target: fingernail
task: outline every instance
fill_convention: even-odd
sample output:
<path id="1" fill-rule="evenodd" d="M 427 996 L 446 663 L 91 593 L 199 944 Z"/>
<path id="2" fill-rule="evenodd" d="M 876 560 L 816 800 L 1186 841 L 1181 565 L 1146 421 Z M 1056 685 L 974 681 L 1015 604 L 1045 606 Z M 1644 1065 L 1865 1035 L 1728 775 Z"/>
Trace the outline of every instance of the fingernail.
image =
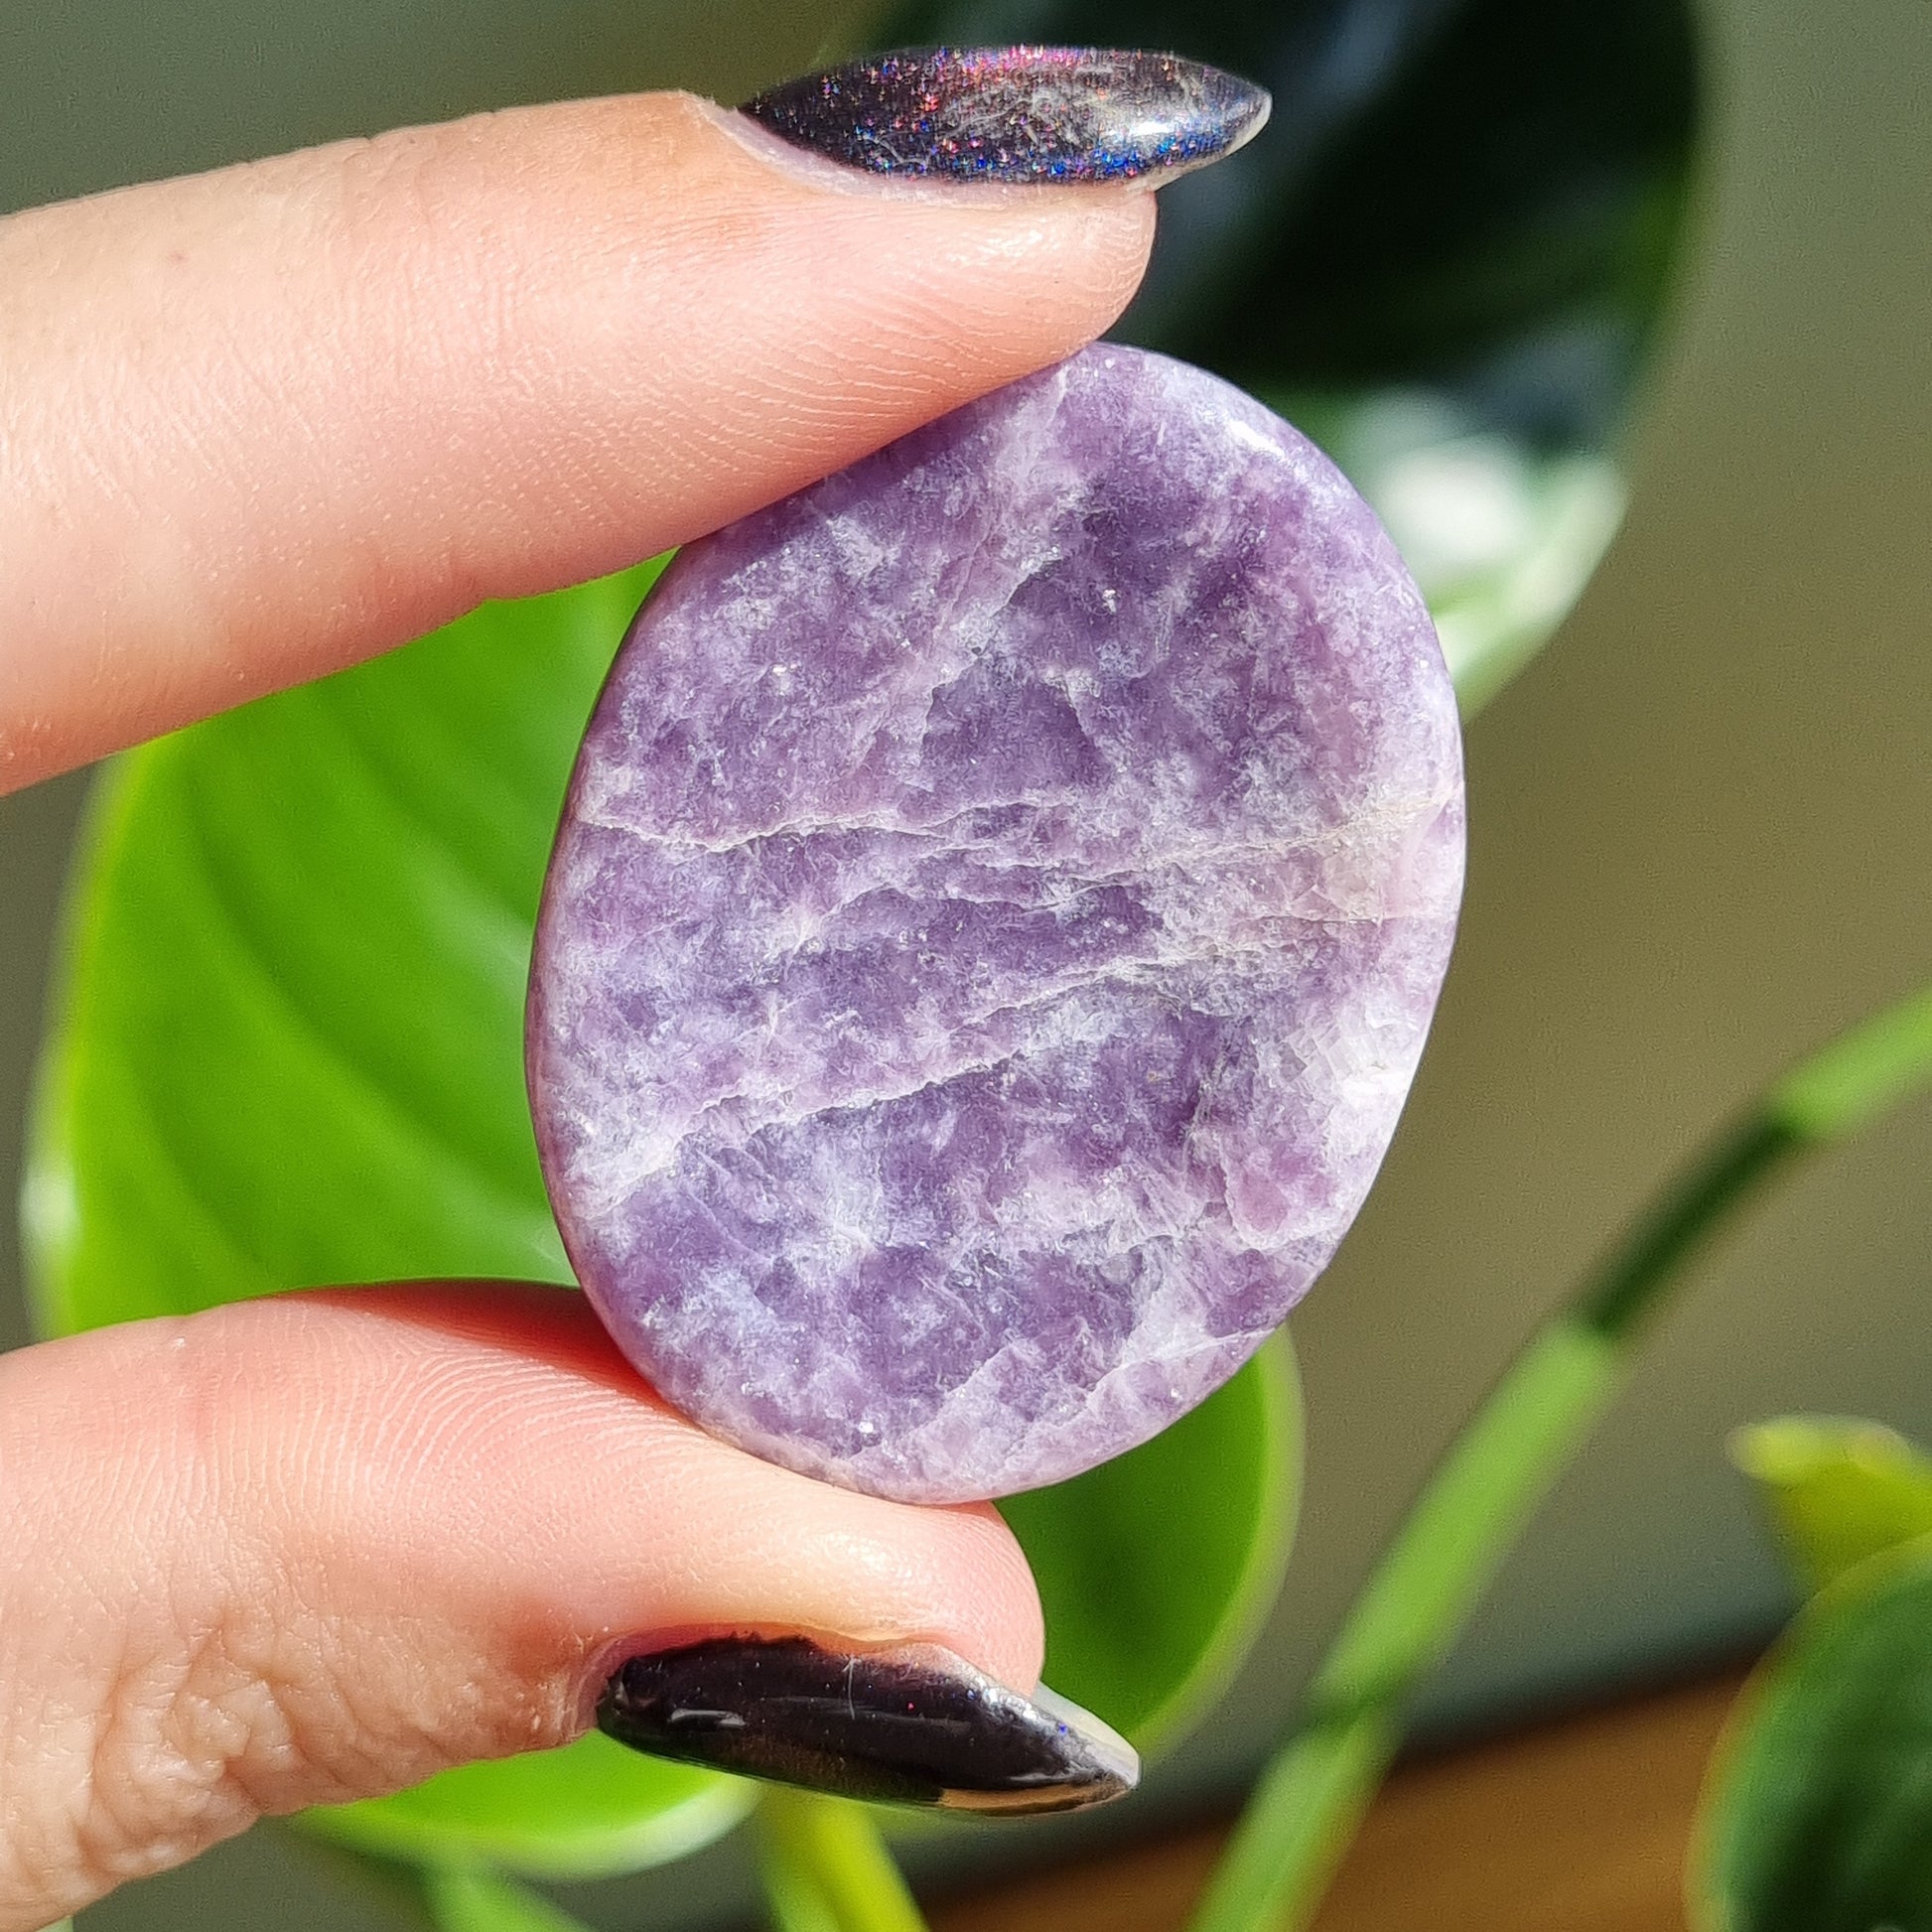
<path id="1" fill-rule="evenodd" d="M 905 51 L 874 57 L 776 86 L 746 101 L 740 111 L 788 143 L 877 175 L 1025 184 L 1096 183 L 1169 178 L 1219 159 L 1253 138 L 1267 118 L 1271 98 L 1264 89 L 1219 69 L 1168 54 L 1071 48 L 1016 47 Z"/>
<path id="2" fill-rule="evenodd" d="M 1094 1717 L 1042 1690 L 1031 1700 L 995 1682 L 949 1652 L 929 1645 L 869 1654 L 839 1654 L 805 1638 L 756 1639 L 728 1638 L 630 1658 L 612 1675 L 597 1708 L 597 1724 L 610 1736 L 640 1751 L 851 1798 L 990 1813 L 1041 1813 L 1088 1806 L 1122 1796 L 1139 1782 L 1139 1760 L 1132 1746 Z"/>

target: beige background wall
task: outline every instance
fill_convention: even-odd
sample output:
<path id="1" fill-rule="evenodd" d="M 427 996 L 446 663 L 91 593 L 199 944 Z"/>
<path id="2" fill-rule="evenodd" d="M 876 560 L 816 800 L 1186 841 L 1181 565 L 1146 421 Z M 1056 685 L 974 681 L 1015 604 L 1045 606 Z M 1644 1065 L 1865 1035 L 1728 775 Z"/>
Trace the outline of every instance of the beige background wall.
<path id="1" fill-rule="evenodd" d="M 1717 115 L 1696 260 L 1639 440 L 1630 523 L 1560 641 L 1472 729 L 1473 872 L 1461 949 L 1417 1096 L 1383 1183 L 1333 1271 L 1296 1322 L 1313 1418 L 1310 1514 L 1281 1614 L 1224 1722 L 1193 1742 L 1119 1830 L 1235 1778 L 1268 1731 L 1423 1467 L 1508 1352 L 1636 1197 L 1729 1106 L 1805 1045 L 1932 971 L 1932 11 L 1920 0 L 1720 0 L 1709 10 Z M 1529 1539 L 1431 1703 L 1437 1721 L 1463 1721 L 1680 1664 L 1767 1628 L 1783 1598 L 1722 1438 L 1739 1420 L 1795 1407 L 1872 1413 L 1932 1439 L 1932 1109 L 1921 1106 L 1811 1172 L 1723 1254 L 1660 1331 L 1636 1385 Z M 643 6 L 345 0 L 299 9 L 86 0 L 48 10 L 0 0 L 0 207 L 492 100 L 674 78 L 727 91 L 755 81 L 700 5 L 646 37 Z M 0 805 L 0 1165 L 13 1163 L 54 897 L 79 787 L 67 781 Z M 257 1844 L 90 1914 L 94 1926 L 322 1924 L 314 1899 L 286 1903 L 282 1856 Z M 683 1872 L 653 1903 L 608 1888 L 585 1907 L 613 1927 L 730 1893 L 731 1872 L 713 1860 L 711 1882 Z M 0 1266 L 0 1342 L 23 1339 L 11 1252 Z M 784 41 L 784 9 L 762 0 L 767 27 Z"/>

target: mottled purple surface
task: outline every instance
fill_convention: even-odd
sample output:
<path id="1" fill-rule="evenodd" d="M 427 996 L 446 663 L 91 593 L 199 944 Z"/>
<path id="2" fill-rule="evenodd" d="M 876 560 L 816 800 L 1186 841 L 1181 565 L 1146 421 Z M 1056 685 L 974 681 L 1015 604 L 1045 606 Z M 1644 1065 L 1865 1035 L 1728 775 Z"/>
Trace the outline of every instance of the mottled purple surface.
<path id="1" fill-rule="evenodd" d="M 650 599 L 601 700 L 576 769 L 538 934 L 529 1038 L 532 1095 L 550 1191 L 578 1273 L 621 1344 L 665 1396 L 714 1432 L 776 1461 L 862 1489 L 919 1501 L 988 1497 L 1062 1479 L 1144 1440 L 1210 1393 L 1251 1354 L 1323 1267 L 1373 1179 L 1410 1081 L 1449 954 L 1462 868 L 1461 778 L 1454 702 L 1424 606 L 1371 513 L 1313 446 L 1242 393 L 1183 363 L 1099 345 L 682 552 Z"/>

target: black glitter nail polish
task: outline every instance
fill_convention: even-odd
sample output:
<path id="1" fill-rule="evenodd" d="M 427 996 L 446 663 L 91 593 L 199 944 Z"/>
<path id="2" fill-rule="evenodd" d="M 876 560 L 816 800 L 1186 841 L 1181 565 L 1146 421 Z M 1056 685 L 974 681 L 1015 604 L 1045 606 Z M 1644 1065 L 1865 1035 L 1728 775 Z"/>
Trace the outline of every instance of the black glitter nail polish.
<path id="1" fill-rule="evenodd" d="M 792 144 L 878 175 L 1031 184 L 1125 181 L 1143 177 L 1167 178 L 1221 158 L 1258 133 L 1270 109 L 1266 90 L 1218 69 L 1165 53 L 1015 46 L 981 50 L 931 49 L 878 56 L 773 87 L 746 102 L 741 111 Z"/>
<path id="2" fill-rule="evenodd" d="M 597 1724 L 611 1737 L 645 1752 L 859 1799 L 995 1813 L 1054 1812 L 1122 1796 L 1138 1782 L 1139 1760 L 1132 1747 L 1096 1719 L 1044 1692 L 1030 1700 L 992 1681 L 947 1651 L 925 1647 L 867 1654 L 838 1654 L 804 1638 L 763 1639 L 716 1639 L 630 1659 L 613 1674 L 598 1705 Z"/>

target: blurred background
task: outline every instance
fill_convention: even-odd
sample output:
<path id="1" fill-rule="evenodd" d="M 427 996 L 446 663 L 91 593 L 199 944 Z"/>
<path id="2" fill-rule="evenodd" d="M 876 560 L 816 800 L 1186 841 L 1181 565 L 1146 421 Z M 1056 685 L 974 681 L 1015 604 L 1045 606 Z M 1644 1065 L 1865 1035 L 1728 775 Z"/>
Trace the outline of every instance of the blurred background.
<path id="1" fill-rule="evenodd" d="M 549 96 L 675 84 L 726 97 L 885 39 L 1153 40 L 1246 69 L 1277 88 L 1276 124 L 1243 161 L 1173 190 L 1162 259 L 1124 333 L 1224 368 L 1324 439 L 1380 505 L 1445 614 L 1445 639 L 1483 705 L 1470 727 L 1471 876 L 1460 949 L 1418 1088 L 1380 1188 L 1295 1329 L 1308 1383 L 1311 1466 L 1302 1537 L 1275 1621 L 1220 1717 L 1157 1769 L 1140 1801 L 1077 1828 L 935 1835 L 912 1852 L 928 1873 L 1032 1859 L 1224 1804 L 1244 1783 L 1379 1544 L 1434 1456 L 1517 1342 L 1653 1183 L 1785 1059 L 1924 977 L 1932 957 L 1932 137 L 1923 111 L 1932 16 L 1922 0 L 1710 0 L 1694 17 L 1664 0 L 1574 0 L 1557 10 L 1486 0 L 1213 0 L 1190 7 L 997 4 L 901 9 L 748 0 L 721 32 L 719 0 L 317 0 L 298 10 L 254 0 L 71 0 L 56 9 L 0 0 L 0 210 L 384 126 Z M 1740 1655 L 1777 1625 L 1788 1600 L 1722 1442 L 1735 1423 L 1794 1408 L 1867 1414 L 1932 1439 L 1932 1387 L 1921 1342 L 1932 1276 L 1932 1114 L 1919 1107 L 1804 1174 L 1718 1257 L 1655 1338 L 1636 1384 L 1532 1532 L 1428 1702 L 1426 1727 L 1449 1735 Z M 0 1169 L 15 1171 L 59 889 L 85 778 L 0 800 Z M 309 1856 L 264 1833 L 84 1914 L 86 1928 L 365 1924 L 354 1900 L 315 1887 Z M 651 1876 L 579 1891 L 573 1908 L 610 1928 L 745 1924 L 750 1891 L 732 1846 Z M 0 1256 L 0 1346 L 28 1336 L 12 1246 Z M 1607 543 L 1607 554 L 1550 644 L 1523 664 Z"/>

